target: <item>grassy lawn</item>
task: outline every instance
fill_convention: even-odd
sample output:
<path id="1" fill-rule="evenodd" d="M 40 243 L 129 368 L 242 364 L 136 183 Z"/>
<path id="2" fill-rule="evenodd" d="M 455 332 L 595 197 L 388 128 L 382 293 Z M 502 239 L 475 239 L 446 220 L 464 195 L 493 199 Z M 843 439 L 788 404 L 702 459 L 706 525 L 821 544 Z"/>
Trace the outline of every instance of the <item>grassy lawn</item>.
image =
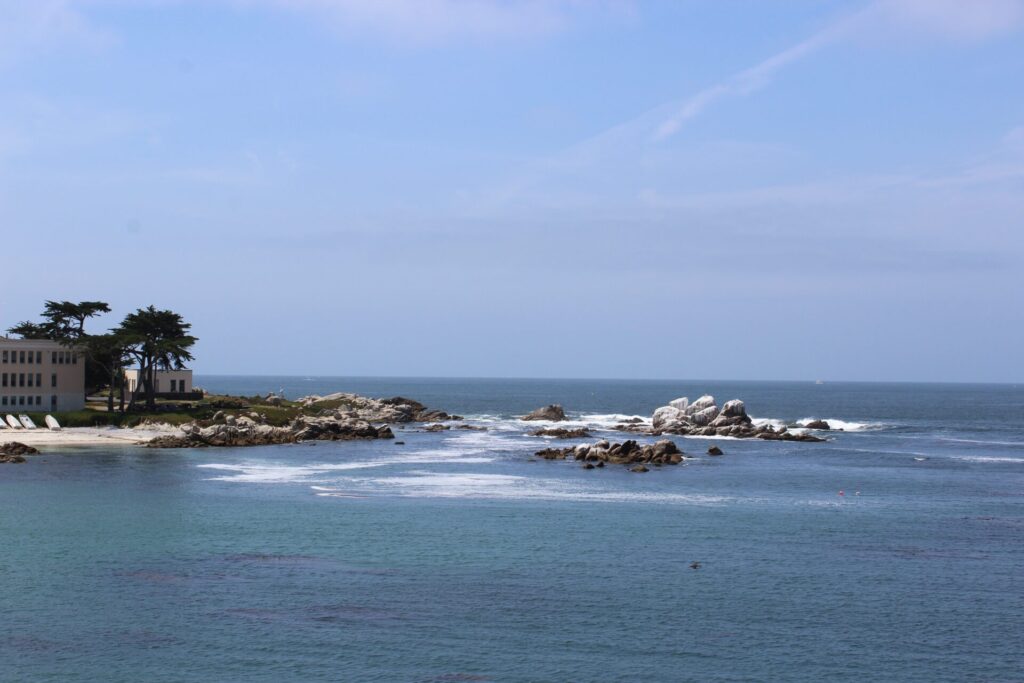
<path id="1" fill-rule="evenodd" d="M 44 426 L 46 414 L 52 414 L 63 427 L 100 427 L 105 426 L 134 427 L 147 420 L 178 425 L 194 421 L 210 420 L 219 411 L 235 416 L 248 415 L 254 412 L 264 416 L 268 424 L 279 426 L 285 425 L 300 415 L 314 415 L 326 408 L 340 407 L 343 403 L 337 400 L 338 406 L 319 405 L 314 409 L 303 410 L 296 402 L 282 401 L 280 405 L 269 405 L 264 397 L 241 397 L 217 395 L 207 395 L 202 400 L 193 402 L 157 400 L 157 411 L 108 412 L 106 401 L 91 397 L 84 410 L 54 413 L 28 411 L 27 413 L 37 425 Z"/>

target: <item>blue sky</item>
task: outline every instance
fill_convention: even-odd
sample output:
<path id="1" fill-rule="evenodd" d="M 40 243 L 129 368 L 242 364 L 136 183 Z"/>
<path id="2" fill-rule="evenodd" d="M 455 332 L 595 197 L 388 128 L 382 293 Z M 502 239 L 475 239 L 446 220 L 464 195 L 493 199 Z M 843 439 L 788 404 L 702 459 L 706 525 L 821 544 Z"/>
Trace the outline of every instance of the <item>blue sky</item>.
<path id="1" fill-rule="evenodd" d="M 1024 0 L 703 1 L 435 0 L 0 0 L 0 224 L 4 235 L 0 319 L 4 327 L 35 315 L 44 299 L 107 299 L 119 315 L 149 303 L 185 314 L 200 338 L 195 369 L 207 373 L 472 376 L 1024 381 Z"/>

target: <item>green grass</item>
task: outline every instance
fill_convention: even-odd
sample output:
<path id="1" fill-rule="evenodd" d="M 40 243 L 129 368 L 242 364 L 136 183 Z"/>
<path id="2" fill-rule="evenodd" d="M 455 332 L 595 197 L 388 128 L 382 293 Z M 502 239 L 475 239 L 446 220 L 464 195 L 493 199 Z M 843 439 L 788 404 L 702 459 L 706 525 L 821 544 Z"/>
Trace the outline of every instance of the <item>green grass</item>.
<path id="1" fill-rule="evenodd" d="M 209 395 L 199 402 L 157 401 L 158 410 L 154 412 L 137 410 L 123 413 L 106 411 L 106 402 L 90 401 L 85 409 L 76 411 L 47 413 L 31 411 L 27 413 L 38 426 L 45 427 L 45 415 L 52 414 L 63 427 L 101 427 L 105 426 L 134 427 L 147 420 L 177 425 L 197 421 L 201 422 L 211 420 L 216 413 L 222 412 L 227 415 L 246 416 L 254 412 L 265 416 L 267 424 L 278 426 L 286 425 L 300 415 L 314 415 L 327 406 L 321 405 L 308 409 L 301 408 L 297 403 L 285 401 L 280 405 L 270 405 L 261 397 L 240 397 L 220 395 Z M 160 405 L 174 408 L 159 410 Z M 22 414 L 25 410 L 16 410 L 14 414 Z"/>

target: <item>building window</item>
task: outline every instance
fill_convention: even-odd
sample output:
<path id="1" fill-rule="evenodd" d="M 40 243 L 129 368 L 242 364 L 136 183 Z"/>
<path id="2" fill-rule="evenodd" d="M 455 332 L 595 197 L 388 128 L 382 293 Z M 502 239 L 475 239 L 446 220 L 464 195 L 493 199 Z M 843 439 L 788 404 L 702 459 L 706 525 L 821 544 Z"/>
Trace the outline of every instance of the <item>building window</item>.
<path id="1" fill-rule="evenodd" d="M 41 388 L 42 384 L 42 378 L 41 380 L 42 374 L 40 373 L 36 373 L 36 386 Z"/>
<path id="2" fill-rule="evenodd" d="M 7 396 L 3 396 L 0 400 L 0 405 L 2 405 L 6 406 L 8 402 L 8 398 Z"/>
<path id="3" fill-rule="evenodd" d="M 27 358 L 27 363 L 31 365 L 34 361 L 34 353 L 30 351 L 29 350 Z"/>
<path id="4" fill-rule="evenodd" d="M 51 352 L 51 363 L 53 364 L 57 364 L 57 355 L 58 355 L 56 351 Z"/>
<path id="5" fill-rule="evenodd" d="M 2 386 L 4 387 L 8 386 L 8 374 L 6 373 L 2 373 Z"/>
<path id="6" fill-rule="evenodd" d="M 72 364 L 77 364 L 77 354 L 73 352 L 71 354 L 71 360 Z"/>
<path id="7" fill-rule="evenodd" d="M 27 386 L 32 388 L 33 384 L 33 375 L 32 373 L 28 373 L 28 381 Z"/>
<path id="8" fill-rule="evenodd" d="M 8 352 L 9 351 L 5 350 L 2 353 L 2 362 L 7 364 L 8 360 Z"/>
<path id="9" fill-rule="evenodd" d="M 18 386 L 23 387 L 25 386 L 25 374 L 23 373 L 19 373 L 19 382 Z"/>
<path id="10" fill-rule="evenodd" d="M 37 406 L 41 406 L 42 401 L 42 397 L 38 395 L 35 398 L 35 405 Z"/>
<path id="11" fill-rule="evenodd" d="M 42 351 L 37 351 L 36 354 L 36 363 L 41 365 L 42 361 Z"/>
<path id="12" fill-rule="evenodd" d="M 56 410 L 57 402 L 57 396 L 55 395 L 51 395 L 50 406 L 51 406 L 51 410 Z"/>
<path id="13" fill-rule="evenodd" d="M 19 363 L 25 363 L 25 352 L 20 350 L 19 355 Z"/>
<path id="14" fill-rule="evenodd" d="M 19 405 L 23 406 L 25 403 L 25 398 L 24 396 L 20 396 L 18 397 L 19 401 Z"/>
<path id="15" fill-rule="evenodd" d="M 57 387 L 57 375 L 58 374 L 54 373 L 51 376 L 51 387 Z"/>

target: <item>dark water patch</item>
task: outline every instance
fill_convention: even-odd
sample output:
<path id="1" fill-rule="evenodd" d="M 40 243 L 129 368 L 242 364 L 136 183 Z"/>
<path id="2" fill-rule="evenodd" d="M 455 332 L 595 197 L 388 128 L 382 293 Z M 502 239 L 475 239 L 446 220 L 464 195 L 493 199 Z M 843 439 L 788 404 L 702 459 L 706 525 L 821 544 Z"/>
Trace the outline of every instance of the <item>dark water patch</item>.
<path id="1" fill-rule="evenodd" d="M 127 629 L 101 632 L 101 639 L 106 642 L 111 642 L 136 647 L 151 649 L 174 646 L 178 645 L 182 642 L 180 638 L 169 634 L 143 629 Z"/>
<path id="2" fill-rule="evenodd" d="M 951 548 L 929 548 L 911 545 L 890 546 L 886 545 L 844 545 L 840 548 L 870 555 L 881 555 L 903 559 L 923 559 L 927 560 L 940 559 L 975 560 L 981 561 L 991 559 L 991 555 Z"/>
<path id="3" fill-rule="evenodd" d="M 409 621 L 410 615 L 398 611 L 362 605 L 344 604 L 326 604 L 279 608 L 228 608 L 222 613 L 230 617 L 239 617 L 266 623 L 276 622 L 290 625 L 344 623 L 358 623 L 363 624 L 372 623 Z"/>
<path id="4" fill-rule="evenodd" d="M 12 633 L 0 638 L 0 651 L 6 649 L 20 653 L 33 654 L 51 653 L 67 649 L 61 644 L 56 641 L 34 635 L 16 633 Z"/>
<path id="5" fill-rule="evenodd" d="M 322 569 L 345 574 L 361 574 L 375 576 L 382 576 L 395 574 L 396 570 L 388 568 L 382 568 L 364 567 L 347 563 L 331 558 L 317 556 L 296 554 L 239 553 L 211 559 L 216 562 L 221 561 L 226 563 L 255 568 L 292 567 L 314 569 Z"/>
<path id="6" fill-rule="evenodd" d="M 421 679 L 420 683 L 485 683 L 496 680 L 490 677 L 476 674 L 460 673 L 447 673 L 429 678 Z"/>
<path id="7" fill-rule="evenodd" d="M 124 571 L 115 571 L 113 576 L 120 578 L 136 580 L 144 582 L 159 583 L 175 583 L 187 580 L 186 576 L 179 574 L 150 570 L 128 570 Z"/>

